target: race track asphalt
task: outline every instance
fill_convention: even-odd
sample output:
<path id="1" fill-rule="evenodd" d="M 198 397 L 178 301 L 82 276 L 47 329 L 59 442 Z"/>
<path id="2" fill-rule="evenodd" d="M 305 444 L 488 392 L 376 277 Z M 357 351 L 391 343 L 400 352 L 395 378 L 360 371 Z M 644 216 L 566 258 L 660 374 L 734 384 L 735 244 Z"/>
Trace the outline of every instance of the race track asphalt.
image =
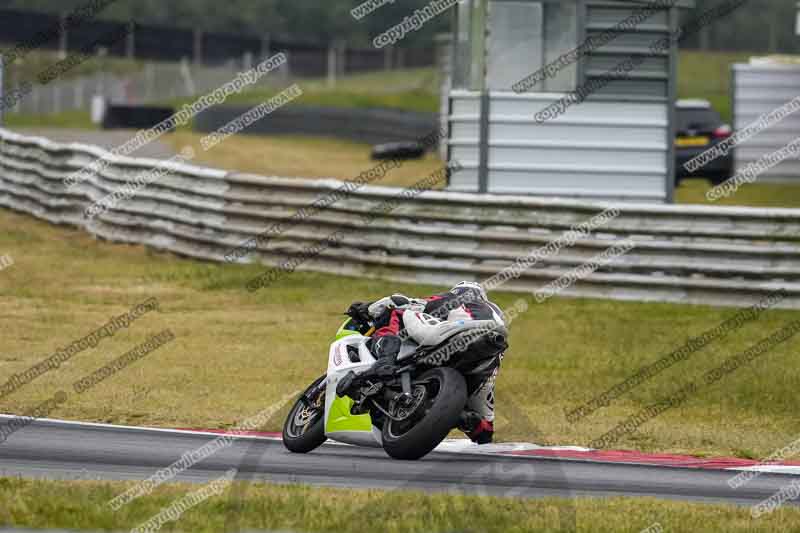
<path id="1" fill-rule="evenodd" d="M 673 499 L 751 505 L 767 498 L 792 481 L 796 476 L 764 474 L 733 491 L 726 482 L 737 472 L 623 464 L 613 464 L 557 459 L 435 452 L 420 460 L 411 462 L 391 460 L 382 450 L 330 444 L 306 455 L 291 454 L 278 439 L 243 437 L 176 476 L 175 481 L 204 482 L 218 478 L 231 468 L 239 469 L 237 479 L 287 483 L 301 483 L 336 487 L 452 491 L 514 497 L 573 496 L 648 496 Z M 9 436 L 0 446 L 0 476 L 60 479 L 142 480 L 214 439 L 214 435 L 166 430 L 154 430 L 39 420 Z"/>

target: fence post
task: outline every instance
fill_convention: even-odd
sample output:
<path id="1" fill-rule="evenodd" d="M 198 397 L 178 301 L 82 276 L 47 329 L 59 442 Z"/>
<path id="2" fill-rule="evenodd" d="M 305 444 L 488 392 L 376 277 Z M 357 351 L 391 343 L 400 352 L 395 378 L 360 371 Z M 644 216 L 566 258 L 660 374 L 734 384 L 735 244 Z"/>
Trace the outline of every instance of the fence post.
<path id="1" fill-rule="evenodd" d="M 250 51 L 246 51 L 243 56 L 243 70 L 249 70 L 253 68 L 254 58 L 254 54 Z"/>
<path id="2" fill-rule="evenodd" d="M 132 61 L 135 57 L 135 46 L 136 42 L 135 35 L 135 23 L 131 22 L 128 29 L 128 33 L 126 36 L 126 57 Z"/>
<path id="3" fill-rule="evenodd" d="M 261 39 L 261 48 L 260 53 L 262 61 L 270 56 L 271 50 L 271 37 L 269 33 L 265 33 Z"/>
<path id="4" fill-rule="evenodd" d="M 451 33 L 443 33 L 435 36 L 436 50 L 436 63 L 440 78 L 440 130 L 442 134 L 439 139 L 439 152 L 440 158 L 447 163 L 449 158 L 448 149 L 448 143 L 450 136 L 450 124 L 449 120 L 450 110 L 450 94 L 452 87 L 452 56 L 453 46 Z"/>
<path id="5" fill-rule="evenodd" d="M 286 58 L 286 63 L 279 68 L 278 70 L 281 76 L 282 82 L 288 82 L 291 78 L 291 54 L 290 50 L 285 52 Z"/>
<path id="6" fill-rule="evenodd" d="M 104 47 L 100 47 L 97 49 L 98 63 L 103 67 L 99 74 L 98 83 L 98 88 L 97 93 L 102 96 L 107 98 L 106 90 L 107 86 L 106 71 L 105 67 L 106 65 L 105 60 L 108 50 Z"/>
<path id="7" fill-rule="evenodd" d="M 31 95 L 31 99 L 33 110 L 34 115 L 40 114 L 40 91 L 39 86 L 34 84 L 32 88 Z"/>
<path id="8" fill-rule="evenodd" d="M 103 73 L 96 73 L 94 77 L 94 86 L 95 84 L 94 92 L 92 96 L 93 107 L 95 105 L 94 102 L 100 100 L 101 102 L 104 98 L 104 84 L 105 79 Z"/>
<path id="9" fill-rule="evenodd" d="M 75 109 L 83 109 L 84 105 L 84 87 L 85 81 L 83 77 L 80 77 L 75 80 L 74 85 L 74 105 Z"/>
<path id="10" fill-rule="evenodd" d="M 800 37 L 800 2 L 798 2 L 797 5 L 797 14 L 796 23 L 795 34 Z"/>
<path id="11" fill-rule="evenodd" d="M 198 93 L 196 93 L 196 89 L 188 59 L 183 58 L 180 65 L 180 72 L 183 79 L 186 90 L 186 96 L 193 96 Z"/>
<path id="12" fill-rule="evenodd" d="M 145 78 L 145 100 L 149 102 L 153 101 L 155 93 L 155 69 L 153 63 L 149 62 L 145 66 L 144 72 Z"/>
<path id="13" fill-rule="evenodd" d="M 328 48 L 327 55 L 327 86 L 330 88 L 334 88 L 336 85 L 336 76 L 338 71 L 337 66 L 337 57 L 338 59 L 337 51 L 335 43 L 331 43 Z"/>
<path id="14" fill-rule="evenodd" d="M 231 58 L 226 61 L 226 66 L 230 72 L 232 77 L 236 74 L 237 70 L 237 61 L 233 58 Z"/>
<path id="15" fill-rule="evenodd" d="M 59 42 L 59 59 L 62 60 L 66 58 L 68 54 L 68 40 L 67 15 L 63 11 L 60 15 L 60 23 Z"/>
<path id="16" fill-rule="evenodd" d="M 61 113 L 61 95 L 60 84 L 61 83 L 57 82 L 52 84 L 52 99 L 53 103 L 52 110 L 53 113 Z"/>
<path id="17" fill-rule="evenodd" d="M 710 29 L 708 25 L 704 25 L 701 29 L 699 33 L 699 44 L 700 50 L 705 51 L 709 50 L 710 46 L 709 47 L 710 37 Z"/>
<path id="18" fill-rule="evenodd" d="M 3 71 L 0 75 L 0 96 L 3 92 L 3 85 L 7 84 L 10 87 L 16 89 L 20 87 L 20 72 L 16 69 L 12 69 L 10 65 L 9 65 L 8 69 L 4 69 L 4 65 L 2 63 L 2 55 L 0 55 L 0 71 Z M 21 109 L 23 104 L 27 98 L 27 96 L 16 101 L 14 105 L 8 108 L 4 109 L 5 113 L 8 114 L 12 112 L 17 114 L 21 113 Z"/>
<path id="19" fill-rule="evenodd" d="M 5 94 L 5 88 L 4 81 L 5 75 L 4 60 L 4 56 L 0 53 L 0 102 L 2 102 L 2 105 L 0 105 L 0 127 L 4 126 L 5 113 L 6 113 L 4 100 Z"/>
<path id="20" fill-rule="evenodd" d="M 193 55 L 194 63 L 198 65 L 203 63 L 203 31 L 199 29 L 195 29 L 193 36 Z"/>
<path id="21" fill-rule="evenodd" d="M 384 53 L 384 70 L 390 70 L 393 68 L 394 46 L 388 46 L 383 49 Z"/>
<path id="22" fill-rule="evenodd" d="M 337 77 L 344 77 L 346 73 L 347 63 L 346 65 L 347 51 L 347 42 L 342 39 L 337 41 L 336 46 L 338 56 L 337 63 Z"/>

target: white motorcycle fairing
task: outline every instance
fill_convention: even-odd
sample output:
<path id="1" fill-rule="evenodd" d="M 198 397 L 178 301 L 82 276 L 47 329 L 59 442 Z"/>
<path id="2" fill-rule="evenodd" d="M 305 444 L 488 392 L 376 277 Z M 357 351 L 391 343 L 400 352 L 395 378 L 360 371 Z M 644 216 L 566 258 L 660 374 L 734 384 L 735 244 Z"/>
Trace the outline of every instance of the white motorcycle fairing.
<path id="1" fill-rule="evenodd" d="M 371 368 L 376 360 L 366 347 L 368 337 L 354 333 L 340 338 L 330 345 L 326 384 L 324 422 L 325 436 L 333 440 L 355 445 L 374 447 L 382 447 L 381 430 L 373 425 L 370 414 L 354 415 L 350 412 L 354 401 L 348 397 L 338 397 L 336 392 L 339 381 L 352 371 L 358 374 Z M 411 337 L 404 340 L 397 360 L 402 361 L 414 354 L 420 346 L 435 346 L 445 341 L 457 333 L 480 328 L 491 329 L 497 325 L 497 321 L 485 320 L 457 320 L 443 321 L 417 311 L 407 310 L 404 314 L 404 322 Z M 358 361 L 351 358 L 348 347 L 358 347 Z"/>
<path id="2" fill-rule="evenodd" d="M 369 414 L 355 415 L 349 413 L 354 401 L 348 397 L 338 397 L 336 393 L 337 386 L 340 380 L 351 371 L 358 373 L 362 372 L 372 367 L 376 360 L 366 347 L 365 342 L 368 338 L 361 335 L 353 334 L 336 341 L 330 345 L 325 398 L 324 428 L 326 437 L 337 441 L 355 445 L 374 447 L 382 447 L 381 430 L 373 426 Z M 348 351 L 348 346 L 358 347 L 359 362 L 352 361 Z"/>

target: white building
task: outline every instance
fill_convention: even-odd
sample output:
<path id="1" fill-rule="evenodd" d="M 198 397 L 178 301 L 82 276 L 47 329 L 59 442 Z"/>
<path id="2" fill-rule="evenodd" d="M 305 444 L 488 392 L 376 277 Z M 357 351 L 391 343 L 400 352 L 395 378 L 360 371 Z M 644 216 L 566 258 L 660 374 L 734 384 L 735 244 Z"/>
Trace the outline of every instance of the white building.
<path id="1" fill-rule="evenodd" d="M 676 84 L 677 45 L 660 46 L 679 28 L 679 9 L 693 7 L 694 0 L 461 0 L 455 16 L 453 80 L 448 109 L 449 126 L 448 159 L 459 161 L 465 169 L 451 176 L 450 190 L 600 198 L 620 198 L 664 202 L 672 201 L 674 182 L 673 121 Z M 562 99 L 576 93 L 586 96 L 565 106 Z M 534 81 L 537 72 L 545 74 Z"/>

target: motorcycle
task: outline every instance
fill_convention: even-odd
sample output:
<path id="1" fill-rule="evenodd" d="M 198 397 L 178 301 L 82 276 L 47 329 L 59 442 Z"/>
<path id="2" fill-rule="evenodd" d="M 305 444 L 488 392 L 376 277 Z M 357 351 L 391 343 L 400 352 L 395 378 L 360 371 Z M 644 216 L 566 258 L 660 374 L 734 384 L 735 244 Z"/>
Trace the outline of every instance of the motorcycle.
<path id="1" fill-rule="evenodd" d="M 508 344 L 506 327 L 490 320 L 442 321 L 432 316 L 408 310 L 403 315 L 404 323 L 419 319 L 429 326 L 430 334 L 421 345 L 402 332 L 399 353 L 394 357 L 375 359 L 366 342 L 375 331 L 375 326 L 366 313 L 355 311 L 351 308 L 348 319 L 341 325 L 329 350 L 327 373 L 313 382 L 293 405 L 285 422 L 282 435 L 285 448 L 294 453 L 308 453 L 321 445 L 328 439 L 358 446 L 381 447 L 393 459 L 416 460 L 428 454 L 470 415 L 465 409 L 468 398 L 499 365 Z"/>

